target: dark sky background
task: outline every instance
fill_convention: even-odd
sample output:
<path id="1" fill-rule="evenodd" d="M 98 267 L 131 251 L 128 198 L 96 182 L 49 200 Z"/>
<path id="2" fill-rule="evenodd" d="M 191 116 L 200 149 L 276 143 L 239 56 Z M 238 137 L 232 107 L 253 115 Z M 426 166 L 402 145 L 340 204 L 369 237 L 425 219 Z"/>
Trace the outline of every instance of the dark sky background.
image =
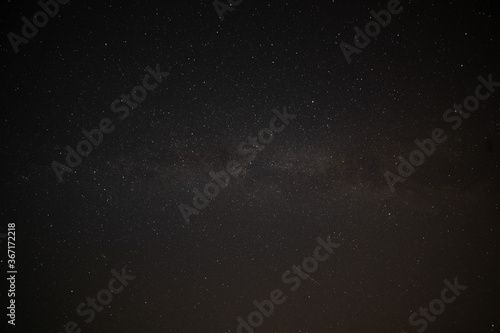
<path id="1" fill-rule="evenodd" d="M 7 332 L 62 332 L 67 321 L 76 321 L 83 332 L 236 332 L 237 320 L 255 310 L 252 301 L 268 299 L 271 291 L 279 287 L 287 298 L 255 332 L 312 333 L 418 332 L 408 321 L 410 314 L 439 297 L 446 278 L 469 287 L 428 326 L 426 332 L 500 332 L 499 238 L 500 234 L 500 87 L 455 132 L 442 118 L 443 112 L 473 93 L 480 75 L 500 81 L 499 50 L 500 7 L 497 1 L 402 1 L 403 10 L 348 65 L 339 46 L 342 41 L 353 45 L 354 26 L 363 27 L 371 18 L 368 12 L 386 8 L 387 1 L 244 1 L 220 21 L 211 1 L 144 1 L 73 1 L 60 6 L 59 13 L 15 54 L 6 35 L 10 32 L 20 34 L 23 16 L 30 18 L 40 8 L 35 1 L 9 1 L 2 11 L 2 76 L 4 80 L 1 126 L 2 163 L 1 174 L 3 194 L 0 233 L 7 233 L 7 223 L 16 223 L 16 327 L 9 326 Z M 240 159 L 238 144 L 268 125 L 274 107 L 298 115 L 218 196 L 186 225 L 177 206 L 182 203 L 192 205 L 193 187 L 201 188 L 210 180 L 208 172 L 222 170 L 230 159 Z M 81 130 L 96 128 L 102 118 L 111 118 L 116 129 L 60 183 L 50 165 L 54 160 L 64 163 L 65 146 L 75 147 L 82 138 Z M 449 138 L 392 193 L 383 176 L 385 171 L 397 172 L 398 157 L 418 148 L 412 141 L 428 139 L 436 126 L 444 129 Z M 125 266 L 136 278 L 88 325 L 75 312 L 77 305 L 107 286 L 112 269 L 120 271 Z M 110 111 L 111 102 L 142 82 L 145 67 L 158 65 L 171 74 L 123 121 Z M 313 253 L 317 238 L 331 236 L 340 246 L 294 293 L 281 281 L 282 274 Z M 1 267 L 5 278 L 7 242 L 1 239 Z M 7 285 L 2 286 L 2 320 L 6 323 Z"/>

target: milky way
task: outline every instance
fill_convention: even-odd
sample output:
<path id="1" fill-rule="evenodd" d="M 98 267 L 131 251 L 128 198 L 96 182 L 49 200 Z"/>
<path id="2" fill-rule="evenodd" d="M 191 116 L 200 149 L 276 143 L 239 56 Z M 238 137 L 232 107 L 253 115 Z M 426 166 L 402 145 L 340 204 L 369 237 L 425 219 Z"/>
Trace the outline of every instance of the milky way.
<path id="1" fill-rule="evenodd" d="M 499 332 L 498 252 L 500 197 L 500 87 L 492 83 L 490 94 L 469 117 L 456 104 L 473 95 L 480 76 L 499 82 L 499 4 L 488 0 L 470 3 L 401 1 L 402 10 L 359 52 L 351 53 L 349 64 L 341 47 L 343 42 L 355 46 L 354 36 L 373 18 L 369 11 L 389 10 L 391 1 L 359 3 L 337 1 L 320 3 L 233 1 L 220 18 L 213 2 L 164 2 L 149 0 L 139 3 L 59 3 L 58 11 L 16 54 L 7 33 L 22 34 L 23 15 L 30 21 L 41 5 L 9 2 L 4 21 L 3 66 L 7 87 L 4 91 L 2 180 L 4 193 L 0 237 L 15 223 L 16 241 L 15 326 L 10 324 L 7 332 L 76 332 L 248 332 L 251 326 L 254 332 L 417 332 L 425 326 L 428 332 Z M 116 127 L 70 172 L 65 172 L 59 182 L 52 162 L 65 163 L 67 145 L 78 153 L 78 143 L 105 118 Z M 435 128 L 442 128 L 447 138 L 392 190 L 383 174 L 389 171 L 399 176 L 400 156 L 408 160 Z M 178 205 L 194 207 L 193 196 L 212 181 L 222 188 L 187 224 Z M 442 290 L 455 280 L 466 287 L 433 321 L 425 317 L 424 310 L 434 317 Z M 295 116 L 267 143 L 269 132 L 258 135 L 263 129 L 284 124 L 283 120 L 270 123 L 285 106 Z M 155 81 L 143 81 L 149 66 L 170 74 L 143 98 L 140 92 Z M 233 159 L 242 170 L 223 187 L 209 175 L 227 169 Z M 277 288 L 287 300 L 274 306 L 269 316 L 253 302 L 269 305 Z M 319 237 L 341 245 L 330 254 L 325 246 L 315 253 Z M 7 320 L 8 284 L 1 293 Z M 463 117 L 458 129 L 445 117 Z M 6 279 L 10 257 L 0 259 Z M 0 248 L 7 253 L 8 239 L 1 238 Z M 293 291 L 286 278 L 301 282 Z M 256 150 L 252 161 L 242 149 Z M 127 106 L 128 114 L 111 109 Z M 318 269 L 307 272 L 315 259 Z"/>

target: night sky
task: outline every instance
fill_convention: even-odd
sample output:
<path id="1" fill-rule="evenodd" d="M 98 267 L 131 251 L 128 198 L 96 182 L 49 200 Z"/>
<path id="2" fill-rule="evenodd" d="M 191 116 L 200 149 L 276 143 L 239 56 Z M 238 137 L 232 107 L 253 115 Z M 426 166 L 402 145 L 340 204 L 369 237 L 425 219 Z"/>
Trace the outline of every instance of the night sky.
<path id="1" fill-rule="evenodd" d="M 94 332 L 327 333 L 500 332 L 500 73 L 499 58 L 500 6 L 497 0 L 449 1 L 292 1 L 222 0 L 214 3 L 223 11 L 221 20 L 212 1 L 62 1 L 35 35 L 24 39 L 22 29 L 41 8 L 37 1 L 8 1 L 3 5 L 1 51 L 3 84 L 0 235 L 3 321 L 9 332 Z M 15 223 L 15 326 L 8 324 L 7 243 L 8 224 Z M 373 12 L 382 12 L 380 30 L 364 30 Z"/>

